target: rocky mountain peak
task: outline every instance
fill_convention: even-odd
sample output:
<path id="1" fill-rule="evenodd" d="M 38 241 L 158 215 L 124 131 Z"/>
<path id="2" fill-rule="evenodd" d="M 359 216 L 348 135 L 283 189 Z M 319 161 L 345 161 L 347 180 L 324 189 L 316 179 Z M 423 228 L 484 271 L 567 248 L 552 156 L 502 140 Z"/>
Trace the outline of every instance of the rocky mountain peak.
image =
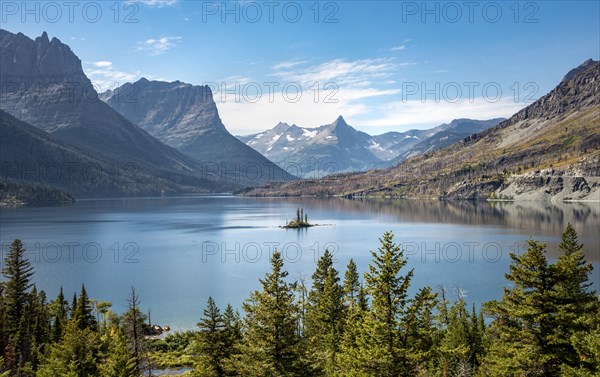
<path id="1" fill-rule="evenodd" d="M 49 39 L 48 35 L 46 31 L 44 31 L 41 36 L 36 38 L 34 42 L 40 45 L 48 45 L 49 43 Z"/>
<path id="2" fill-rule="evenodd" d="M 26 89 L 35 84 L 46 84 L 50 82 L 76 82 L 84 85 L 90 83 L 83 71 L 80 59 L 72 52 L 70 48 L 55 37 L 50 40 L 46 32 L 33 40 L 21 33 L 14 34 L 2 29 L 0 36 L 0 47 L 2 51 L 0 58 L 0 64 L 3 68 L 0 74 L 3 82 L 24 85 Z"/>
<path id="3" fill-rule="evenodd" d="M 339 115 L 336 119 L 332 124 L 332 126 L 337 127 L 349 127 L 342 115 Z"/>
<path id="4" fill-rule="evenodd" d="M 584 71 L 588 69 L 598 62 L 590 58 L 577 67 L 569 71 L 563 78 L 561 82 L 566 82 L 572 80 L 575 76 Z"/>

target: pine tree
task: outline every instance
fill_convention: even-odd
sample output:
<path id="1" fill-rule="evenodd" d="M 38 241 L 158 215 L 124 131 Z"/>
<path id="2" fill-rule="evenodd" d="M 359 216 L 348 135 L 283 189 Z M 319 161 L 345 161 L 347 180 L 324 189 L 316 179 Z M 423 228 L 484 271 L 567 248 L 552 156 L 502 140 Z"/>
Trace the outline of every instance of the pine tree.
<path id="1" fill-rule="evenodd" d="M 68 320 L 68 312 L 69 308 L 68 303 L 65 299 L 62 286 L 57 297 L 50 305 L 51 314 L 52 322 L 52 341 L 57 342 L 62 338 L 63 328 L 66 324 Z"/>
<path id="2" fill-rule="evenodd" d="M 307 313 L 307 322 L 311 325 L 306 333 L 308 338 L 308 357 L 314 370 L 317 375 L 332 375 L 337 368 L 337 356 L 342 338 L 344 328 L 345 310 L 343 300 L 343 290 L 339 283 L 338 273 L 332 265 L 332 257 L 330 253 L 326 252 L 319 262 L 314 276 L 319 281 L 318 285 L 313 284 L 313 288 L 309 294 L 310 304 Z M 321 281 L 320 268 L 327 268 L 325 279 Z"/>
<path id="3" fill-rule="evenodd" d="M 437 293 L 434 293 L 430 287 L 426 287 L 419 290 L 412 302 L 408 310 L 402 336 L 401 343 L 405 344 L 410 346 L 410 352 L 411 364 L 415 366 L 417 370 L 424 370 L 434 357 L 433 350 L 437 336 L 435 317 L 433 312 L 437 304 Z"/>
<path id="4" fill-rule="evenodd" d="M 344 375 L 362 375 L 385 376 L 412 375 L 414 371 L 409 352 L 409 345 L 404 343 L 402 336 L 406 320 L 407 306 L 409 302 L 407 293 L 413 273 L 411 269 L 404 275 L 399 274 L 407 262 L 400 247 L 393 242 L 393 236 L 392 232 L 386 232 L 380 240 L 381 246 L 377 252 L 371 252 L 373 259 L 365 276 L 367 292 L 372 297 L 371 309 L 366 313 L 363 324 L 359 326 L 356 341 L 356 348 L 344 348 Z"/>
<path id="5" fill-rule="evenodd" d="M 70 318 L 73 320 L 77 311 L 77 296 L 74 292 L 70 308 Z"/>
<path id="6" fill-rule="evenodd" d="M 223 338 L 224 348 L 223 360 L 225 372 L 224 375 L 229 376 L 236 376 L 234 367 L 232 366 L 231 361 L 232 357 L 236 354 L 238 347 L 242 339 L 242 326 L 243 326 L 241 318 L 238 312 L 233 310 L 232 306 L 228 304 L 223 314 L 224 334 Z"/>
<path id="7" fill-rule="evenodd" d="M 20 376 L 25 365 L 30 361 L 29 345 L 30 337 L 28 325 L 29 321 L 26 311 L 28 302 L 28 291 L 32 287 L 31 278 L 34 273 L 33 268 L 25 255 L 26 250 L 20 240 L 16 239 L 12 243 L 8 252 L 5 258 L 5 265 L 1 272 L 6 280 L 3 291 L 3 302 L 5 322 L 4 329 L 9 344 L 7 346 L 12 354 L 5 359 L 6 367 L 16 376 Z M 3 351 L 4 356 L 9 356 L 8 354 Z"/>
<path id="8" fill-rule="evenodd" d="M 284 269 L 282 254 L 276 251 L 272 254 L 271 262 L 272 270 L 260 282 L 263 290 L 253 292 L 250 297 L 243 305 L 246 313 L 244 338 L 239 348 L 240 354 L 235 356 L 234 363 L 237 374 L 250 377 L 259 376 L 293 376 L 301 374 L 300 355 L 298 348 L 299 337 L 296 331 L 297 327 L 297 321 L 296 316 L 297 310 L 294 300 L 294 296 L 289 284 L 285 280 L 288 274 Z"/>
<path id="9" fill-rule="evenodd" d="M 344 278 L 343 287 L 344 294 L 346 306 L 352 311 L 358 304 L 358 297 L 361 286 L 360 287 L 359 275 L 357 271 L 357 265 L 352 258 L 348 263 Z"/>
<path id="10" fill-rule="evenodd" d="M 592 270 L 592 265 L 586 262 L 583 250 L 583 245 L 578 242 L 578 235 L 570 223 L 562 235 L 562 240 L 559 247 L 562 253 L 557 262 L 551 267 L 556 279 L 555 293 L 556 305 L 558 309 L 554 336 L 551 341 L 554 352 L 561 355 L 562 362 L 571 367 L 579 367 L 579 354 L 571 342 L 571 337 L 576 333 L 589 333 L 593 328 L 593 319 L 598 309 L 598 304 L 595 291 L 590 289 L 589 277 Z"/>
<path id="11" fill-rule="evenodd" d="M 29 326 L 30 330 L 30 341 L 31 367 L 36 370 L 40 360 L 51 340 L 50 315 L 48 305 L 46 301 L 46 295 L 44 291 L 37 292 L 35 285 L 29 296 L 29 300 L 27 308 L 27 312 L 29 313 L 30 321 Z"/>
<path id="12" fill-rule="evenodd" d="M 114 326 L 105 338 L 108 345 L 105 360 L 100 366 L 100 376 L 105 377 L 139 377 L 140 375 L 136 367 L 135 361 L 130 352 L 127 346 L 127 341 L 122 328 Z"/>
<path id="13" fill-rule="evenodd" d="M 471 321 L 466 309 L 466 304 L 462 296 L 452 305 L 447 312 L 448 322 L 444 329 L 440 342 L 438 351 L 440 359 L 439 367 L 443 370 L 444 375 L 471 375 L 472 371 L 471 358 L 472 354 L 471 333 Z"/>
<path id="14" fill-rule="evenodd" d="M 504 276 L 513 284 L 512 288 L 504 288 L 503 300 L 486 303 L 486 312 L 495 319 L 490 328 L 494 337 L 482 366 L 483 372 L 492 375 L 526 375 L 537 376 L 558 374 L 558 356 L 552 353 L 549 342 L 555 323 L 553 315 L 556 311 L 553 301 L 554 280 L 545 255 L 545 245 L 529 239 L 527 252 L 521 256 L 514 253 L 509 254 L 512 260 L 509 273 Z"/>
<path id="15" fill-rule="evenodd" d="M 84 283 L 82 285 L 80 295 L 78 299 L 74 303 L 76 304 L 74 313 L 73 318 L 78 324 L 78 326 L 82 329 L 90 328 L 95 330 L 97 325 L 95 317 L 93 313 L 93 308 L 89 298 L 86 291 Z"/>
<path id="16" fill-rule="evenodd" d="M 314 305 L 318 299 L 324 288 L 325 280 L 329 271 L 329 269 L 333 267 L 333 254 L 326 249 L 323 255 L 317 262 L 317 267 L 315 271 L 312 276 L 312 287 L 309 293 L 309 304 Z"/>
<path id="17" fill-rule="evenodd" d="M 69 321 L 65 328 L 64 334 L 61 341 L 52 345 L 47 356 L 37 372 L 37 377 L 91 377 L 98 376 L 98 369 L 97 365 L 99 350 L 99 340 L 97 334 L 88 328 L 82 329 L 79 327 L 76 321 Z"/>
<path id="18" fill-rule="evenodd" d="M 197 324 L 200 329 L 198 339 L 198 351 L 200 355 L 199 365 L 196 368 L 196 375 L 206 377 L 212 376 L 221 377 L 225 375 L 224 370 L 224 362 L 227 357 L 225 333 L 225 324 L 222 316 L 212 297 L 209 297 L 206 308 L 204 309 L 203 316 L 199 323 Z"/>

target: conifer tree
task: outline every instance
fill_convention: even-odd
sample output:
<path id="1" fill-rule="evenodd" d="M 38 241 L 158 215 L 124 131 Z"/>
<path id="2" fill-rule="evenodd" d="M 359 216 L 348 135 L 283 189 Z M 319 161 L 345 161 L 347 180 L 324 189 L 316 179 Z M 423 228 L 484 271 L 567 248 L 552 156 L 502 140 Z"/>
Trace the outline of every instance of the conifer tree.
<path id="1" fill-rule="evenodd" d="M 275 251 L 271 259 L 271 272 L 266 274 L 265 278 L 260 280 L 262 290 L 253 292 L 250 297 L 243 305 L 246 313 L 244 338 L 239 348 L 240 354 L 235 356 L 234 363 L 237 374 L 250 377 L 259 376 L 293 376 L 300 375 L 303 369 L 300 364 L 299 339 L 297 332 L 296 306 L 294 300 L 294 296 L 290 286 L 285 279 L 288 274 L 284 269 L 283 259 L 280 252 Z"/>
<path id="2" fill-rule="evenodd" d="M 61 341 L 52 345 L 47 356 L 37 372 L 37 377 L 54 377 L 58 376 L 73 377 L 91 377 L 98 376 L 98 365 L 99 343 L 97 334 L 89 328 L 82 329 L 78 326 L 77 321 L 69 321 L 65 328 L 64 334 Z"/>
<path id="3" fill-rule="evenodd" d="M 352 311 L 358 304 L 358 300 L 359 292 L 361 288 L 360 284 L 359 275 L 357 271 L 357 265 L 352 258 L 348 263 L 344 278 L 343 287 L 345 302 L 347 307 Z"/>
<path id="4" fill-rule="evenodd" d="M 65 326 L 68 320 L 68 312 L 69 308 L 68 303 L 65 299 L 62 286 L 57 297 L 50 305 L 51 314 L 52 322 L 52 340 L 55 342 L 59 341 L 62 336 L 64 326 Z"/>
<path id="5" fill-rule="evenodd" d="M 448 309 L 448 323 L 444 330 L 439 346 L 440 367 L 446 375 L 472 375 L 472 366 L 470 362 L 472 353 L 471 348 L 471 321 L 466 309 L 466 304 L 462 296 Z"/>
<path id="6" fill-rule="evenodd" d="M 26 251 L 20 239 L 15 239 L 12 243 L 4 261 L 4 266 L 2 273 L 6 280 L 3 286 L 3 302 L 5 323 L 3 326 L 8 342 L 7 346 L 11 352 L 2 351 L 5 358 L 6 368 L 17 377 L 23 374 L 22 370 L 30 360 L 30 350 L 29 313 L 26 312 L 28 303 L 29 290 L 32 286 L 31 279 L 34 273 L 33 268 L 25 255 Z"/>
<path id="7" fill-rule="evenodd" d="M 486 304 L 486 312 L 495 319 L 490 328 L 495 338 L 491 344 L 482 367 L 484 372 L 493 375 L 558 375 L 559 356 L 551 352 L 550 340 L 555 322 L 553 315 L 556 311 L 553 301 L 554 280 L 545 255 L 545 245 L 529 239 L 527 252 L 520 256 L 514 253 L 510 254 L 511 259 L 510 272 L 505 275 L 507 280 L 512 283 L 512 287 L 504 289 L 502 301 L 493 301 Z"/>
<path id="8" fill-rule="evenodd" d="M 371 306 L 364 319 L 364 323 L 359 326 L 355 348 L 344 348 L 344 375 L 400 376 L 414 374 L 414 368 L 409 352 L 409 345 L 404 343 L 402 335 L 406 321 L 407 307 L 409 300 L 407 293 L 413 273 L 412 269 L 402 276 L 401 271 L 407 262 L 399 245 L 393 243 L 393 233 L 387 231 L 380 240 L 381 245 L 377 252 L 371 252 L 373 259 L 365 276 L 367 293 L 372 297 Z"/>
<path id="9" fill-rule="evenodd" d="M 132 356 L 127 346 L 127 341 L 122 328 L 115 326 L 105 335 L 108 346 L 105 360 L 100 366 L 100 377 L 140 377 L 139 371 L 136 368 L 135 360 Z"/>
<path id="10" fill-rule="evenodd" d="M 317 286 L 313 282 L 313 288 L 309 294 L 310 304 L 307 313 L 307 322 L 311 325 L 307 331 L 309 356 L 314 372 L 318 375 L 332 375 L 336 369 L 337 357 L 344 328 L 345 310 L 343 300 L 343 290 L 339 283 L 338 273 L 332 265 L 332 255 L 327 251 L 318 263 L 317 270 L 313 276 L 318 282 Z M 322 281 L 320 268 L 327 268 L 325 279 Z"/>
<path id="11" fill-rule="evenodd" d="M 223 336 L 224 350 L 223 358 L 224 370 L 225 370 L 224 375 L 229 376 L 236 376 L 235 369 L 232 364 L 231 360 L 237 352 L 238 347 L 242 339 L 242 326 L 243 326 L 241 318 L 238 312 L 234 310 L 232 306 L 228 304 L 225 309 L 223 315 L 224 332 Z"/>
<path id="12" fill-rule="evenodd" d="M 196 375 L 206 377 L 212 376 L 221 377 L 225 375 L 224 370 L 224 362 L 228 355 L 226 351 L 225 327 L 223 317 L 213 298 L 209 296 L 206 309 L 204 309 L 203 316 L 198 324 L 199 329 L 198 344 L 198 351 L 200 355 L 199 364 L 196 369 Z"/>
<path id="13" fill-rule="evenodd" d="M 411 364 L 418 370 L 424 370 L 430 363 L 434 357 L 433 350 L 437 337 L 436 323 L 435 319 L 434 310 L 437 304 L 437 293 L 434 293 L 430 287 L 423 287 L 415 296 L 408 310 L 401 340 L 403 344 L 409 345 Z"/>
<path id="14" fill-rule="evenodd" d="M 149 368 L 149 364 L 147 356 L 147 351 L 146 342 L 144 336 L 144 324 L 146 320 L 145 314 L 141 311 L 139 298 L 134 287 L 131 287 L 130 294 L 128 300 L 128 309 L 122 319 L 129 350 L 134 361 L 135 369 L 141 374 L 145 369 Z"/>
<path id="15" fill-rule="evenodd" d="M 78 299 L 74 301 L 75 305 L 75 311 L 74 309 L 73 319 L 77 322 L 80 329 L 90 328 L 95 330 L 97 325 L 95 317 L 93 313 L 93 308 L 89 298 L 84 284 L 82 284 L 80 295 Z"/>
<path id="16" fill-rule="evenodd" d="M 579 363 L 579 355 L 570 340 L 574 333 L 587 333 L 593 329 L 593 319 L 598 310 L 598 303 L 595 291 L 591 289 L 591 284 L 589 277 L 592 270 L 592 265 L 586 261 L 583 251 L 583 245 L 579 243 L 577 233 L 569 222 L 562 236 L 559 248 L 562 253 L 557 262 L 551 267 L 556 280 L 555 284 L 557 315 L 556 320 L 555 333 L 551 341 L 556 353 L 560 354 L 563 362 L 572 367 L 577 367 Z"/>
<path id="17" fill-rule="evenodd" d="M 77 310 L 77 295 L 75 292 L 71 301 L 70 310 L 70 318 L 73 319 Z"/>

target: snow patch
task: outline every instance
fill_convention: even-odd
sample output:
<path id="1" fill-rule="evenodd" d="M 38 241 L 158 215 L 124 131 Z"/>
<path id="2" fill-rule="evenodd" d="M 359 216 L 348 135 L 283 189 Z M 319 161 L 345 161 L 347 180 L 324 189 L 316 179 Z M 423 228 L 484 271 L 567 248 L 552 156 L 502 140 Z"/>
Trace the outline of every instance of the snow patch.
<path id="1" fill-rule="evenodd" d="M 318 131 L 311 131 L 304 129 L 303 131 L 303 135 L 301 135 L 309 138 L 313 138 L 317 135 Z"/>
<path id="2" fill-rule="evenodd" d="M 290 136 L 291 135 L 286 135 L 287 140 L 290 141 L 290 142 L 295 140 L 296 139 Z"/>

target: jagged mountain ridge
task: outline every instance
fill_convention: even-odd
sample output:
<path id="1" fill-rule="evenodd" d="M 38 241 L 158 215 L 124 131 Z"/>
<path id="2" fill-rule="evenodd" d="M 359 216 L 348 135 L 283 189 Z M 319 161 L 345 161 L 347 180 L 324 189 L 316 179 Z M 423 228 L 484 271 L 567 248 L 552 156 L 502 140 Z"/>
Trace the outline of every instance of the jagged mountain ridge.
<path id="1" fill-rule="evenodd" d="M 238 136 L 239 139 L 291 172 L 306 177 L 316 177 L 334 173 L 347 171 L 366 170 L 377 166 L 382 162 L 370 149 L 370 135 L 356 130 L 347 124 L 343 117 L 339 116 L 333 123 L 310 129 L 284 123 L 279 123 L 276 127 L 259 134 L 244 136 Z"/>
<path id="2" fill-rule="evenodd" d="M 482 131 L 499 123 L 503 118 L 482 121 L 466 119 L 460 119 L 426 130 L 411 130 L 404 132 L 390 132 L 380 135 L 372 136 L 354 129 L 340 116 L 335 122 L 315 128 L 301 128 L 294 124 L 280 123 L 274 128 L 261 133 L 245 136 L 237 136 L 240 140 L 290 171 L 300 171 L 303 177 L 312 178 L 334 173 L 360 171 L 390 166 L 411 156 L 433 151 L 474 133 Z"/>

